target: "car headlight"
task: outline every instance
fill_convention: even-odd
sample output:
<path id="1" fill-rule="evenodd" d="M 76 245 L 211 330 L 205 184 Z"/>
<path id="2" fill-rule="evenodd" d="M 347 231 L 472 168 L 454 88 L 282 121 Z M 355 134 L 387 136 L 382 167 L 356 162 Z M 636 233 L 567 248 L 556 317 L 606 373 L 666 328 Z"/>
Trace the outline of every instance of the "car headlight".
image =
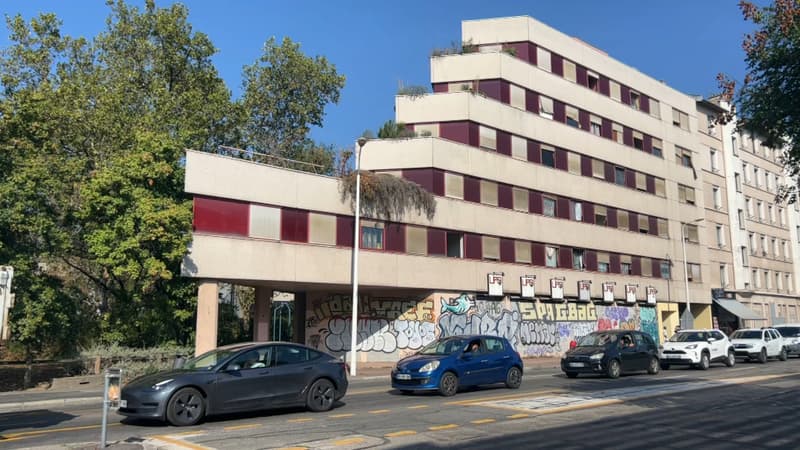
<path id="1" fill-rule="evenodd" d="M 439 367 L 440 363 L 439 361 L 430 361 L 419 369 L 419 372 L 430 372 L 434 370 Z"/>
<path id="2" fill-rule="evenodd" d="M 604 357 L 604 353 L 600 352 L 602 353 L 597 353 L 590 356 L 590 360 L 596 360 L 594 361 L 600 360 Z"/>
<path id="3" fill-rule="evenodd" d="M 686 349 L 696 349 L 698 346 L 698 344 L 691 344 L 686 346 Z"/>
<path id="4" fill-rule="evenodd" d="M 172 379 L 166 379 L 168 380 L 164 380 L 157 383 L 152 386 L 152 389 L 157 390 L 158 390 L 165 386 L 174 380 Z"/>

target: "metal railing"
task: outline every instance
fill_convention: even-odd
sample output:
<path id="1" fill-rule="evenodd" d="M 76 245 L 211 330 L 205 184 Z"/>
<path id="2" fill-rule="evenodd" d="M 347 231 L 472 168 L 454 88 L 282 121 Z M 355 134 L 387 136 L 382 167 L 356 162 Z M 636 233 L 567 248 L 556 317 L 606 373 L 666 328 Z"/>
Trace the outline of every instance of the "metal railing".
<path id="1" fill-rule="evenodd" d="M 217 154 L 246 160 L 257 163 L 278 167 L 315 173 L 316 174 L 325 174 L 326 170 L 324 165 L 317 164 L 303 161 L 295 160 L 270 154 L 228 146 L 220 145 L 218 148 Z"/>

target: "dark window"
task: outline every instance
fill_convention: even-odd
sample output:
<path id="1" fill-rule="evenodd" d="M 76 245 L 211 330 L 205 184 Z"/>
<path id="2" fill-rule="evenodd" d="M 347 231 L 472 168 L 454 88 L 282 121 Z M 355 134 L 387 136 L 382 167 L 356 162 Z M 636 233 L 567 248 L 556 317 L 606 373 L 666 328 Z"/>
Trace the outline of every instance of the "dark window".
<path id="1" fill-rule="evenodd" d="M 670 262 L 668 261 L 662 261 L 660 264 L 661 279 L 671 279 L 671 273 Z"/>
<path id="2" fill-rule="evenodd" d="M 595 91 L 599 92 L 599 77 L 595 74 L 591 73 L 587 73 L 588 83 L 588 88 Z"/>
<path id="3" fill-rule="evenodd" d="M 504 346 L 502 340 L 495 338 L 484 338 L 484 347 L 487 353 L 496 353 L 504 351 Z"/>
<path id="4" fill-rule="evenodd" d="M 631 275 L 632 273 L 631 263 L 621 263 L 621 272 L 622 274 Z"/>
<path id="5" fill-rule="evenodd" d="M 555 168 L 555 152 L 552 150 L 542 149 L 542 154 L 541 161 L 543 165 L 550 167 Z"/>
<path id="6" fill-rule="evenodd" d="M 584 270 L 586 266 L 585 267 L 584 254 L 584 249 L 573 249 L 572 251 L 573 269 L 578 270 Z"/>
<path id="7" fill-rule="evenodd" d="M 447 232 L 447 257 L 463 258 L 463 234 L 455 232 Z"/>
<path id="8" fill-rule="evenodd" d="M 360 247 L 367 249 L 383 249 L 383 228 L 362 226 L 361 237 L 362 242 Z"/>
<path id="9" fill-rule="evenodd" d="M 633 137 L 633 145 L 636 149 L 643 150 L 644 148 L 644 144 L 643 140 L 638 134 L 634 134 Z"/>
<path id="10" fill-rule="evenodd" d="M 305 362 L 309 360 L 309 352 L 306 348 L 280 345 L 276 347 L 276 352 L 275 365 L 278 366 L 287 365 Z"/>
<path id="11" fill-rule="evenodd" d="M 626 184 L 625 173 L 625 168 L 616 167 L 614 168 L 615 180 L 615 184 L 623 186 Z"/>

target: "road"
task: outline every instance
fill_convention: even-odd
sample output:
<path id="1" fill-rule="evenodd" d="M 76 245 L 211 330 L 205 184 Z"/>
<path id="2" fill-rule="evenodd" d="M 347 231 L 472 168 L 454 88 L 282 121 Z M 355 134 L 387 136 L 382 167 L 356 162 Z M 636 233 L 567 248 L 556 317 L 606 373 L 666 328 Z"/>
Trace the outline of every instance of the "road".
<path id="1" fill-rule="evenodd" d="M 513 391 L 501 387 L 475 389 L 447 399 L 434 394 L 401 395 L 387 387 L 388 379 L 355 382 L 342 403 L 328 413 L 287 410 L 211 418 L 196 427 L 178 428 L 140 421 L 120 423 L 120 418 L 112 415 L 109 440 L 139 442 L 148 437 L 178 448 L 216 448 L 220 449 L 303 448 L 360 449 L 365 448 L 433 449 L 532 448 L 556 446 L 560 449 L 599 448 L 749 448 L 800 448 L 800 434 L 794 425 L 800 421 L 800 358 L 785 362 L 739 363 L 733 369 L 714 364 L 710 370 L 674 369 L 655 375 L 631 375 L 615 380 L 589 376 L 571 380 L 552 369 L 527 370 L 522 388 Z M 1 448 L 27 448 L 57 444 L 98 441 L 100 416 L 97 410 L 78 409 L 59 411 L 33 411 L 0 415 Z"/>

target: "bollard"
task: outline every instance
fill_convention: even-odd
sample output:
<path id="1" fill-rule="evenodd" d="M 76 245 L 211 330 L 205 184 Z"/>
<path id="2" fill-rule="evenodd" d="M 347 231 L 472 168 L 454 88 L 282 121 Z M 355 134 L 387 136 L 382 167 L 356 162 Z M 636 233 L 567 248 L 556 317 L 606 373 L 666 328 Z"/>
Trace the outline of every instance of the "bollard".
<path id="1" fill-rule="evenodd" d="M 111 368 L 106 370 L 104 378 L 104 394 L 102 418 L 101 433 L 101 448 L 106 448 L 107 434 L 107 417 L 109 409 L 116 409 L 120 407 L 125 407 L 125 401 L 121 400 L 121 383 L 122 369 Z"/>

